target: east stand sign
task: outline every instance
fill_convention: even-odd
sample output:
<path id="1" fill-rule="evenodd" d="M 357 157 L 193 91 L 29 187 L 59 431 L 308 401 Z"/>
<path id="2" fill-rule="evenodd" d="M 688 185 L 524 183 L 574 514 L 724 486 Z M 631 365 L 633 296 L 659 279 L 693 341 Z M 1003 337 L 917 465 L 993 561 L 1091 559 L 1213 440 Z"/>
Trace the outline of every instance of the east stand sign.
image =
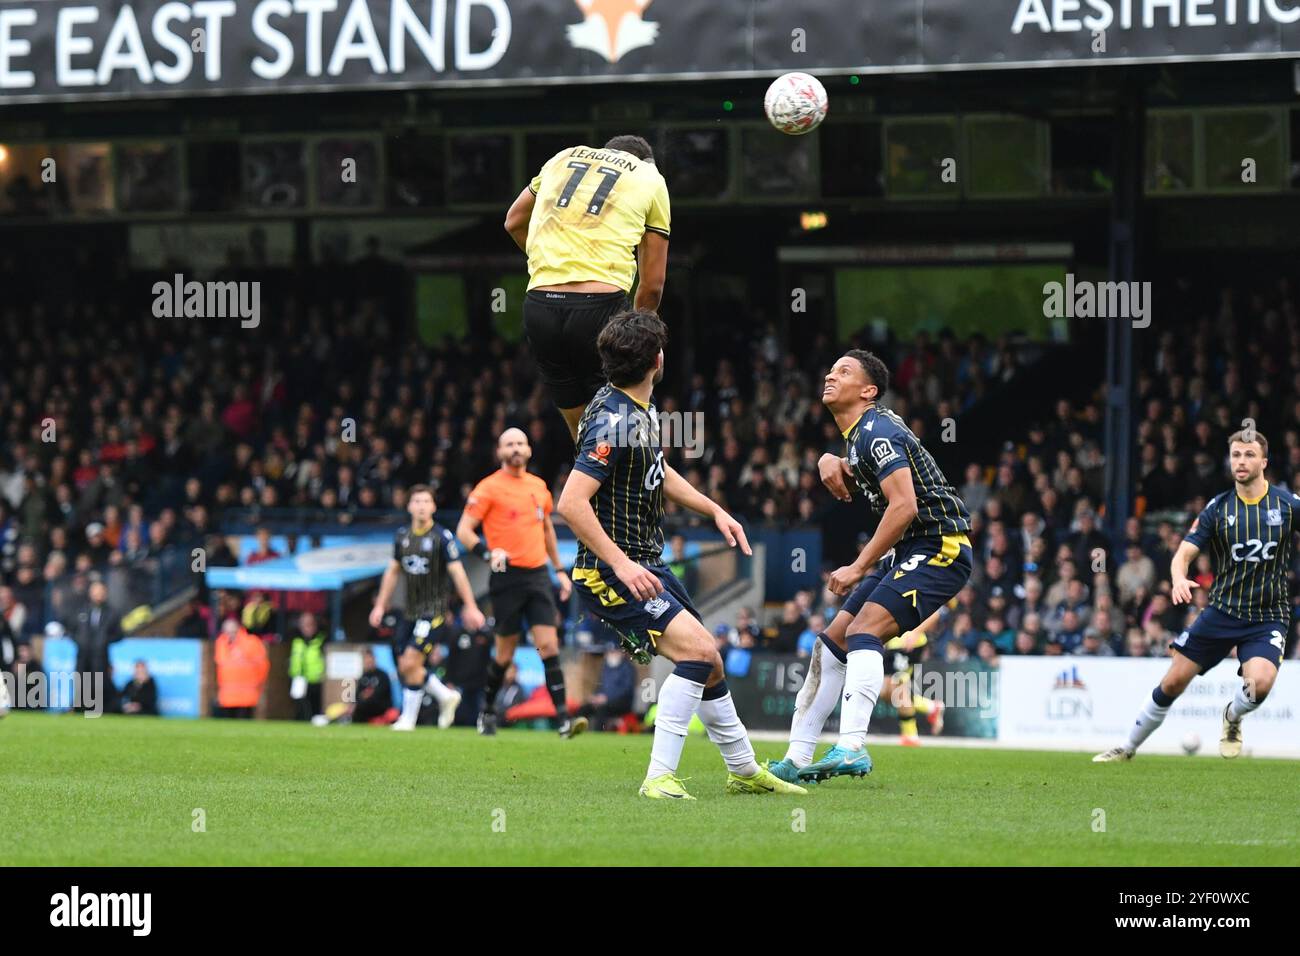
<path id="1" fill-rule="evenodd" d="M 591 82 L 615 80 L 763 76 L 796 69 L 826 74 L 917 71 L 1300 56 L 1300 0 L 870 0 L 463 0 L 33 0 L 0 3 L 0 102 L 108 97 L 256 93 L 352 88 Z"/>

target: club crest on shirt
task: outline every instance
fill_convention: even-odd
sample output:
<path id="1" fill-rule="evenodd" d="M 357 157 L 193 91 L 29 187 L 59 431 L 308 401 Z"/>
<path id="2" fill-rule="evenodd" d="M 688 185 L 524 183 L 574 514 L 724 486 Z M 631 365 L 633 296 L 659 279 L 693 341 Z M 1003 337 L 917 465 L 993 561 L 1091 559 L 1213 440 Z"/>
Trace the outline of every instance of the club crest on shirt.
<path id="1" fill-rule="evenodd" d="M 1266 516 L 1266 524 L 1270 526 L 1280 526 L 1282 523 L 1281 511 L 1279 507 L 1278 509 L 1268 509 Z"/>
<path id="2" fill-rule="evenodd" d="M 421 543 L 421 550 L 427 552 L 431 552 L 433 548 L 433 541 L 429 538 L 425 538 Z"/>

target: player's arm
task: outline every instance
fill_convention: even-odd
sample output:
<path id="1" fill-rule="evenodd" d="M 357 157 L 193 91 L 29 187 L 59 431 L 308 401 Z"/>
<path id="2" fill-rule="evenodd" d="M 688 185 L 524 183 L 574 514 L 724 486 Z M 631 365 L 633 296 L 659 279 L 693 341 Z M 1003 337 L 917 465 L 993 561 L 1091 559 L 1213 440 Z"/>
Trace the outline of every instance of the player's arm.
<path id="1" fill-rule="evenodd" d="M 853 564 L 840 568 L 833 572 L 828 583 L 833 592 L 842 595 L 847 594 L 888 551 L 895 546 L 918 513 L 918 507 L 910 468 L 903 466 L 892 471 L 880 480 L 881 490 L 887 500 L 887 505 L 875 532 Z"/>
<path id="2" fill-rule="evenodd" d="M 602 482 L 576 468 L 570 472 L 556 508 L 574 533 L 598 559 L 611 567 L 619 579 L 638 600 L 650 600 L 662 591 L 662 585 L 657 576 L 633 561 L 617 546 L 602 527 L 591 505 L 591 499 L 598 491 Z"/>
<path id="3" fill-rule="evenodd" d="M 670 500 L 701 515 L 712 519 L 729 545 L 734 547 L 738 544 L 744 554 L 751 555 L 752 551 L 742 526 L 718 504 L 695 488 L 670 466 L 665 466 L 664 495 Z"/>
<path id="4" fill-rule="evenodd" d="M 848 486 L 848 480 L 852 474 L 851 466 L 845 458 L 826 453 L 819 459 L 818 466 L 820 479 L 829 492 L 838 500 L 846 502 L 851 501 L 851 493 Z"/>
<path id="5" fill-rule="evenodd" d="M 547 555 L 555 570 L 556 576 L 559 582 L 562 601 L 567 600 L 571 592 L 571 582 L 560 559 L 558 548 L 558 541 L 553 522 L 549 514 L 544 516 L 544 538 Z"/>
<path id="6" fill-rule="evenodd" d="M 1199 586 L 1194 582 L 1188 579 L 1187 573 L 1200 551 L 1199 547 L 1188 540 L 1184 540 L 1180 544 L 1171 561 L 1171 578 L 1172 586 L 1171 597 L 1174 604 L 1190 603 L 1192 599 L 1191 591 Z"/>
<path id="7" fill-rule="evenodd" d="M 481 522 L 481 516 L 471 513 L 471 507 L 467 507 L 462 513 L 457 525 L 455 534 L 458 542 L 468 551 L 475 554 L 489 564 L 492 571 L 497 572 L 504 571 L 508 563 L 508 553 L 503 549 L 489 550 L 485 539 L 476 532 Z M 475 495 L 471 495 L 472 501 Z"/>
<path id="8" fill-rule="evenodd" d="M 380 625 L 382 619 L 388 608 L 388 604 L 395 588 L 400 568 L 399 564 L 395 559 L 390 561 L 382 576 L 379 590 L 369 617 L 370 626 L 376 628 Z"/>
<path id="9" fill-rule="evenodd" d="M 504 227 L 521 251 L 526 252 L 527 237 L 529 225 L 536 197 L 531 186 L 524 188 L 510 207 L 506 215 Z"/>
<path id="10" fill-rule="evenodd" d="M 1170 567 L 1171 589 L 1171 599 L 1175 605 L 1192 602 L 1191 590 L 1199 586 L 1187 578 L 1188 571 L 1201 550 L 1215 532 L 1218 520 L 1218 499 L 1212 499 L 1194 521 L 1172 558 Z"/>
<path id="11" fill-rule="evenodd" d="M 638 283 L 635 294 L 634 307 L 639 310 L 658 311 L 666 281 L 666 271 L 669 240 L 667 236 L 647 229 L 639 246 L 638 263 Z"/>
<path id="12" fill-rule="evenodd" d="M 448 563 L 446 567 L 454 587 L 463 605 L 462 616 L 466 627 L 472 631 L 477 631 L 482 629 L 485 623 L 485 618 L 477 604 L 467 575 L 461 562 L 457 560 Z"/>

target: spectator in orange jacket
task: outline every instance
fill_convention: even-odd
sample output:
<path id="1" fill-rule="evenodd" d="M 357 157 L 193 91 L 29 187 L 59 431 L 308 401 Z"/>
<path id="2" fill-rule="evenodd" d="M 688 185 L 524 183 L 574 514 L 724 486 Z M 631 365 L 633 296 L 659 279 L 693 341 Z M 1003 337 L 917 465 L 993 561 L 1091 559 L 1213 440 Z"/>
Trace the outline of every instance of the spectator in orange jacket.
<path id="1" fill-rule="evenodd" d="M 248 719 L 253 717 L 255 708 L 259 701 L 270 669 L 269 660 L 265 646 L 260 639 L 248 633 L 236 620 L 226 619 L 214 645 L 219 716 Z"/>

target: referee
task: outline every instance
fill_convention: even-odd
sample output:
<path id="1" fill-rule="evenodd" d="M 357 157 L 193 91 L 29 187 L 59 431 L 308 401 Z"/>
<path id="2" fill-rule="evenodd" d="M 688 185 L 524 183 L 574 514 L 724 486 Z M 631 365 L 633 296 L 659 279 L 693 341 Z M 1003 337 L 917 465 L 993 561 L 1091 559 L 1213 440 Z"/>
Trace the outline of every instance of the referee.
<path id="1" fill-rule="evenodd" d="M 518 428 L 509 428 L 499 437 L 497 454 L 502 466 L 473 488 L 455 534 L 464 547 L 489 561 L 492 572 L 489 589 L 495 621 L 495 654 L 488 664 L 483 710 L 478 719 L 478 732 L 486 737 L 496 733 L 495 701 L 507 669 L 512 662 L 525 619 L 543 664 L 546 684 L 557 713 L 560 736 L 569 738 L 587 729 L 586 717 L 569 718 L 563 672 L 559 663 L 557 623 L 558 611 L 546 565 L 549 556 L 559 580 L 562 600 L 568 598 L 572 586 L 560 563 L 556 535 L 550 516 L 553 507 L 550 493 L 542 479 L 525 471 L 532 454 L 526 434 Z M 484 538 L 476 531 L 482 523 Z"/>
<path id="2" fill-rule="evenodd" d="M 637 310 L 657 311 L 665 282 L 670 223 L 669 192 L 645 138 L 620 134 L 599 148 L 580 146 L 568 147 L 549 159 L 508 210 L 504 227 L 528 258 L 529 284 L 523 310 L 524 330 L 542 378 L 576 442 L 578 422 L 589 400 L 606 381 L 595 347 L 597 336 L 611 316 L 628 308 L 628 295 L 639 273 L 634 305 Z"/>

